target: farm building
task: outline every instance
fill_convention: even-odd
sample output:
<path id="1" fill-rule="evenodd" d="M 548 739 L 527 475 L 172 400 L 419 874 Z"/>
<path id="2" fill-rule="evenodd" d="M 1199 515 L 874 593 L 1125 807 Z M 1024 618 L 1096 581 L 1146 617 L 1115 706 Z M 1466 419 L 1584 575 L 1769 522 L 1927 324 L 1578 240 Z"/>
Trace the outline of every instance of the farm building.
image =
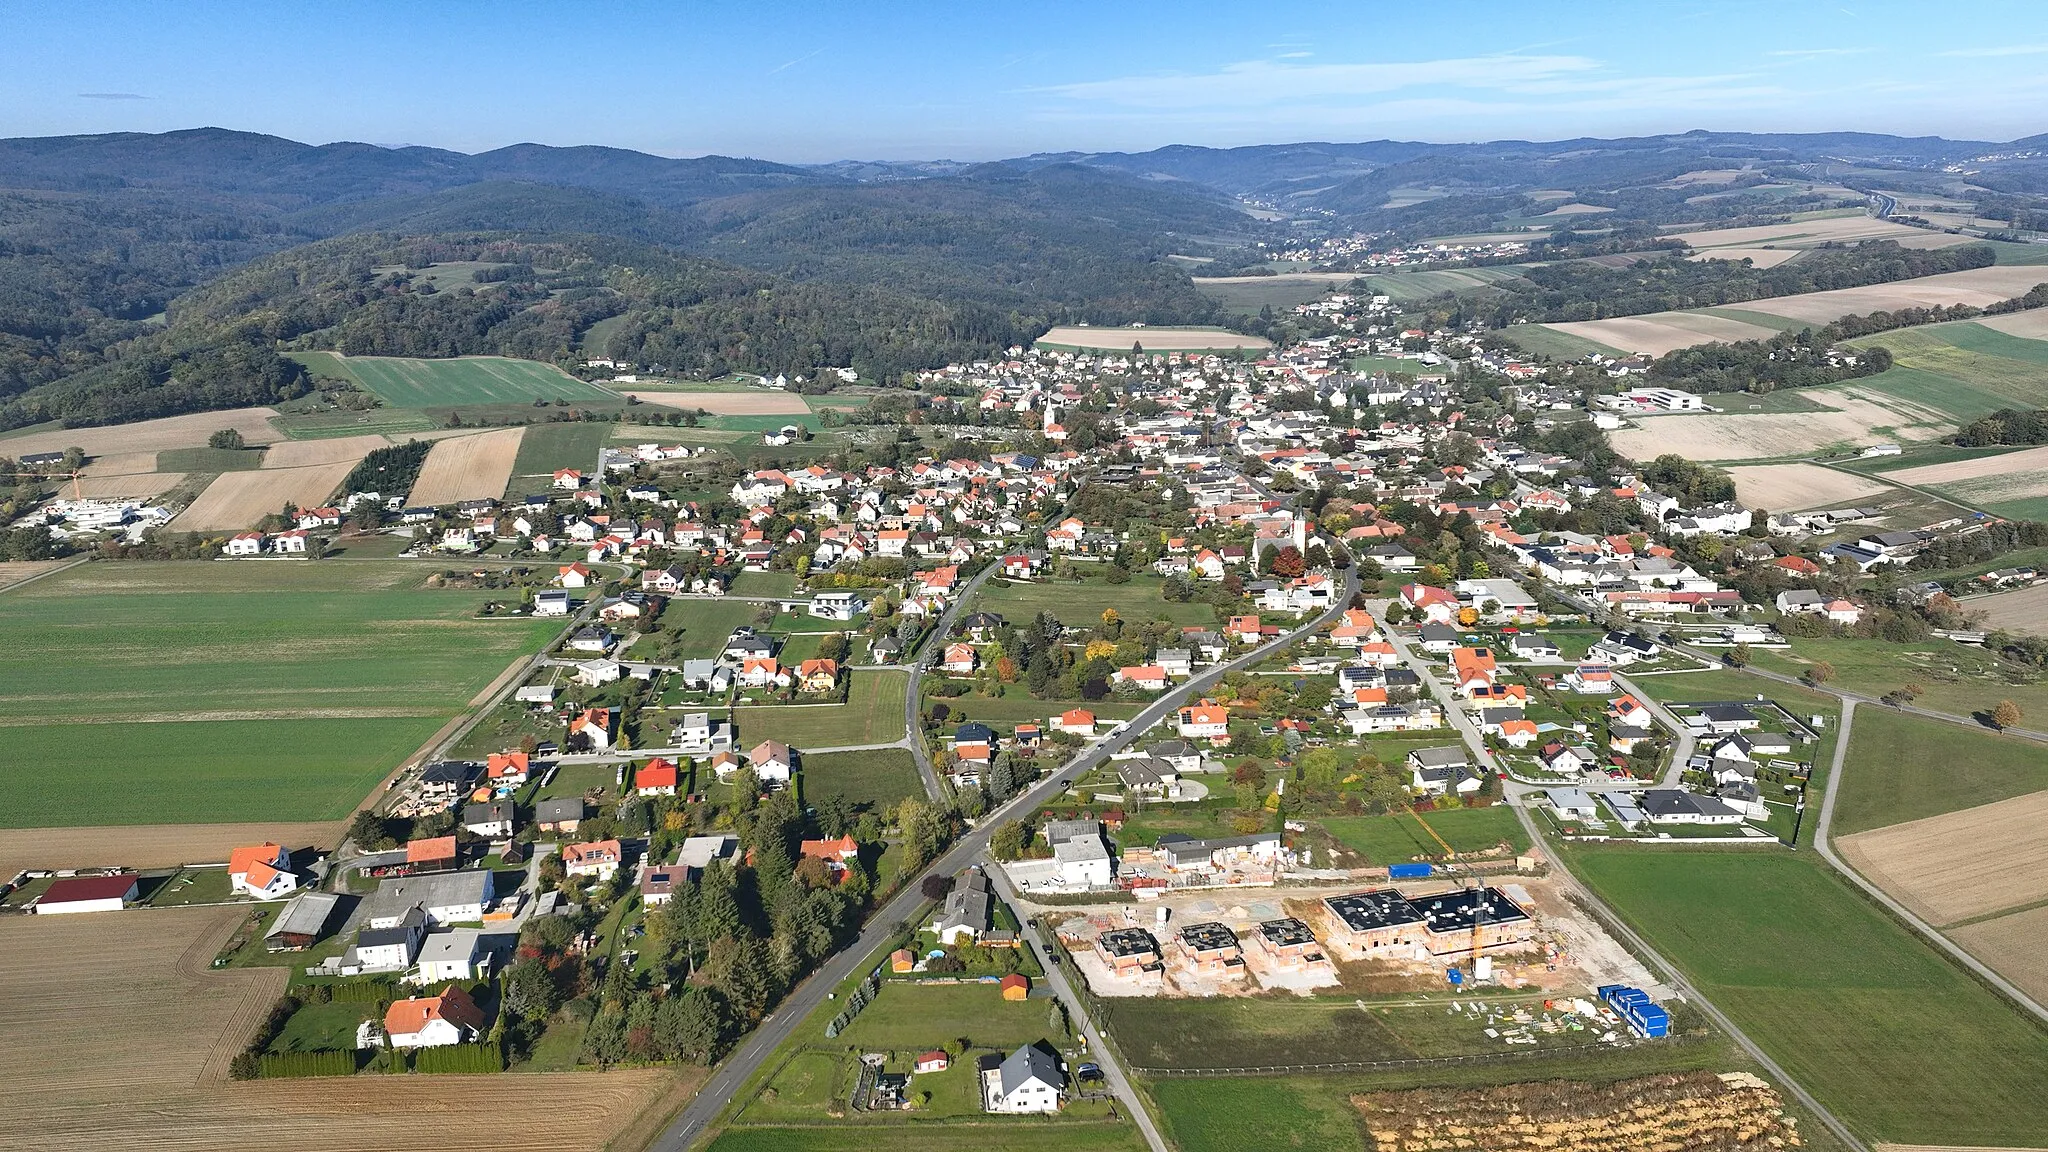
<path id="1" fill-rule="evenodd" d="M 287 903 L 265 935 L 265 950 L 272 952 L 301 951 L 319 941 L 325 934 L 340 899 L 335 893 L 305 892 Z"/>
<path id="2" fill-rule="evenodd" d="M 98 876 L 61 878 L 54 881 L 34 903 L 35 914 L 42 915 L 82 913 L 120 910 L 125 902 L 136 899 L 138 894 L 138 877 L 132 873 Z"/>

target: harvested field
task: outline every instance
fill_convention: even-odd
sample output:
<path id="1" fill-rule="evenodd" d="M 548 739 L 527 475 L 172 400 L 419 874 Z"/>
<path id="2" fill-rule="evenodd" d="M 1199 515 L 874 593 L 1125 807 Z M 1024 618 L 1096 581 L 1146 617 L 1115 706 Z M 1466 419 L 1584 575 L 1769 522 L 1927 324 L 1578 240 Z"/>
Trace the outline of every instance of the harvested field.
<path id="1" fill-rule="evenodd" d="M 24 435 L 0 438 L 0 452 L 12 457 L 43 452 L 61 452 L 75 445 L 93 457 L 205 446 L 213 432 L 230 428 L 240 431 L 248 444 L 269 444 L 282 438 L 269 421 L 278 414 L 268 406 L 191 414 L 120 425 L 33 432 Z"/>
<path id="2" fill-rule="evenodd" d="M 396 1076 L 236 1082 L 225 1079 L 227 1061 L 246 1041 L 284 985 L 284 968 L 207 969 L 211 958 L 246 913 L 238 908 L 138 910 L 92 916 L 32 917 L 13 922 L 0 942 L 0 1028 L 39 1042 L 8 1045 L 0 1057 L 0 1073 L 9 1084 L 9 1123 L 0 1130 L 0 1150 L 149 1149 L 350 1152 L 366 1147 L 398 1149 L 600 1149 L 624 1131 L 657 1096 L 679 1085 L 676 1075 L 658 1070 L 466 1077 Z"/>
<path id="3" fill-rule="evenodd" d="M 1907 441 L 1931 439 L 1954 430 L 1957 422 L 1942 413 L 1896 397 L 1868 397 L 1850 388 L 1806 389 L 1805 397 L 1829 406 L 1832 411 L 1785 413 L 1656 416 L 1641 419 L 1636 427 L 1609 434 L 1616 449 L 1632 459 L 1649 459 L 1664 453 L 1675 453 L 1697 460 L 1745 460 L 1804 456 L 1835 445 L 1866 445 L 1880 440 Z"/>
<path id="4" fill-rule="evenodd" d="M 1217 328 L 1059 326 L 1052 329 L 1036 340 L 1041 345 L 1128 353 L 1133 343 L 1142 344 L 1147 351 L 1156 352 L 1183 350 L 1227 350 L 1235 348 L 1262 350 L 1272 347 L 1266 338 L 1237 333 Z"/>
<path id="5" fill-rule="evenodd" d="M 185 473 L 138 473 L 134 474 L 83 477 L 61 489 L 63 495 L 87 498 L 137 498 L 158 496 L 174 488 L 185 479 Z"/>
<path id="6" fill-rule="evenodd" d="M 1771 268 L 1787 262 L 1800 255 L 1803 249 L 1791 248 L 1735 248 L 1718 248 L 1695 252 L 1687 258 L 1693 260 L 1714 259 L 1736 261 L 1747 259 L 1757 268 Z"/>
<path id="7" fill-rule="evenodd" d="M 2028 339 L 2048 340 L 2048 308 L 2037 308 L 1995 316 L 1981 317 L 1974 321 L 1978 324 L 2013 336 Z"/>
<path id="8" fill-rule="evenodd" d="M 526 429 L 516 427 L 435 441 L 408 496 L 408 504 L 421 507 L 435 507 L 472 499 L 499 499 L 505 490 Z"/>
<path id="9" fill-rule="evenodd" d="M 2039 1002 L 2048 1002 L 2048 951 L 2043 950 L 2041 941 L 2048 940 L 2048 906 L 2020 911 L 1951 930 L 1947 934 L 1972 954 L 2001 974 Z"/>
<path id="10" fill-rule="evenodd" d="M 2048 445 L 2014 452 L 1909 468 L 1889 473 L 1889 477 L 1903 483 L 1921 486 L 1932 486 L 1993 477 L 2009 477 L 2023 473 L 2048 470 Z"/>
<path id="11" fill-rule="evenodd" d="M 2048 282 L 2048 268 L 2007 264 L 1873 285 L 1743 302 L 1740 307 L 1805 323 L 1824 324 L 1844 316 L 1911 307 L 1927 307 L 1965 304 L 1982 307 L 2024 294 L 2039 283 Z"/>
<path id="12" fill-rule="evenodd" d="M 111 454 L 95 458 L 88 463 L 80 470 L 82 475 L 87 477 L 152 473 L 157 470 L 157 453 L 152 451 Z"/>
<path id="13" fill-rule="evenodd" d="M 1650 1077 L 1602 1086 L 1555 1081 L 1481 1088 L 1446 1088 L 1364 1094 L 1351 1098 L 1377 1152 L 1420 1152 L 1454 1148 L 1489 1152 L 1565 1148 L 1597 1149 L 1736 1150 L 1780 1148 L 1797 1130 L 1785 1120 L 1783 1102 L 1767 1083 L 1746 1073 L 1691 1072 Z"/>
<path id="14" fill-rule="evenodd" d="M 1736 485 L 1738 500 L 1746 506 L 1776 511 L 1791 511 L 1851 503 L 1864 497 L 1890 491 L 1890 486 L 1879 481 L 1811 464 L 1784 464 L 1737 467 L 1728 470 Z"/>
<path id="15" fill-rule="evenodd" d="M 351 461 L 303 468 L 267 469 L 225 473 L 212 482 L 190 506 L 175 518 L 176 528 L 187 531 L 241 530 L 250 528 L 288 503 L 307 509 L 324 505 L 353 468 Z"/>
<path id="16" fill-rule="evenodd" d="M 336 848 L 345 826 L 343 822 L 277 823 L 232 823 L 56 828 L 0 829 L 0 880 L 24 868 L 56 868 L 115 866 L 141 869 L 223 861 L 233 846 L 271 841 L 296 849 L 311 846 Z"/>
<path id="17" fill-rule="evenodd" d="M 1945 925 L 2007 909 L 2048 901 L 2048 839 L 2038 832 L 2048 819 L 2048 791 L 2036 793 L 1840 838 L 1838 847 L 1860 872 L 1933 924 Z"/>
<path id="18" fill-rule="evenodd" d="M 264 454 L 262 469 L 276 469 L 346 463 L 352 466 L 374 449 L 388 446 L 392 442 L 382 435 L 363 435 L 312 440 L 286 441 L 272 445 Z"/>
<path id="19" fill-rule="evenodd" d="M 1968 599 L 1967 608 L 1972 611 L 1986 612 L 1988 626 L 1994 629 L 2038 635 L 2048 635 L 2048 584 Z"/>
<path id="20" fill-rule="evenodd" d="M 1670 237 L 1683 241 L 1695 249 L 1774 246 L 1804 249 L 1832 242 L 1891 240 L 1910 248 L 1942 247 L 1973 242 L 1973 238 L 1930 231 L 1866 216 L 1848 216 L 1787 222 L 1780 224 L 1722 229 L 1707 229 L 1678 233 Z"/>
<path id="21" fill-rule="evenodd" d="M 623 391 L 624 395 L 652 403 L 684 409 L 699 409 L 715 415 L 808 415 L 812 410 L 802 396 L 772 391 L 726 392 L 707 392 L 635 389 Z"/>
<path id="22" fill-rule="evenodd" d="M 76 562 L 73 560 L 51 560 L 47 561 L 26 561 L 0 562 L 0 591 L 45 572 Z"/>
<path id="23" fill-rule="evenodd" d="M 1631 352 L 1660 356 L 1677 349 L 1708 342 L 1729 342 L 1767 339 L 1777 334 L 1775 330 L 1712 314 L 1692 312 L 1662 312 L 1646 316 L 1548 324 L 1551 329 Z"/>

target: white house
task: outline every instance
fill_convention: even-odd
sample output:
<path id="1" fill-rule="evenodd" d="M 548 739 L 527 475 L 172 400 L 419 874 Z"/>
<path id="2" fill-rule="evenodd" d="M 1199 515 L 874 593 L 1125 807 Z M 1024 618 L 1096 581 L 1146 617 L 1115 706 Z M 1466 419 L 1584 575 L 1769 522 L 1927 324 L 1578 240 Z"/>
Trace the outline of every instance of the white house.
<path id="1" fill-rule="evenodd" d="M 292 870 L 289 852 L 278 844 L 266 843 L 234 849 L 227 869 L 231 892 L 265 900 L 278 899 L 293 893 L 298 888 L 298 878 Z"/>
<path id="2" fill-rule="evenodd" d="M 485 1022 L 483 1012 L 459 985 L 451 985 L 438 996 L 395 1001 L 388 1009 L 385 1018 L 385 1030 L 394 1048 L 436 1047 L 457 1044 L 475 1039 L 483 1030 Z"/>
<path id="3" fill-rule="evenodd" d="M 416 958 L 416 971 L 408 977 L 411 982 L 424 985 L 453 981 L 470 981 L 484 974 L 490 954 L 481 944 L 481 930 L 472 928 L 458 928 L 426 935 Z"/>
<path id="4" fill-rule="evenodd" d="M 1066 1079 L 1058 1060 L 1042 1048 L 1026 1045 L 1013 1053 L 997 1067 L 984 1073 L 983 1093 L 985 1110 L 993 1113 L 1014 1114 L 1057 1114 Z"/>

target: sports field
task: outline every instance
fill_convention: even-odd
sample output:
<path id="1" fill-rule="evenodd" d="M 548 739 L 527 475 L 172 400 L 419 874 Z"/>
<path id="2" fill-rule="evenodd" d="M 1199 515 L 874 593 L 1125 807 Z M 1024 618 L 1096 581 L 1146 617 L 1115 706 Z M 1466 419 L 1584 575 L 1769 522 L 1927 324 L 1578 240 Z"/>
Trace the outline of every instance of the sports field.
<path id="1" fill-rule="evenodd" d="M 332 362 L 347 371 L 363 387 L 394 408 L 421 408 L 492 404 L 530 404 L 536 400 L 565 400 L 571 403 L 616 400 L 615 393 L 573 378 L 550 365 L 532 361 L 495 357 L 467 357 L 439 360 L 387 357 L 334 357 Z"/>
<path id="2" fill-rule="evenodd" d="M 473 618 L 488 592 L 425 590 L 422 569 L 400 562 L 289 563 L 87 563 L 0 595 L 0 683 L 18 686 L 0 697 L 0 740 L 32 763 L 63 768 L 0 775 L 0 826 L 30 826 L 331 819 L 346 815 L 369 790 L 554 626 L 544 622 Z"/>
<path id="3" fill-rule="evenodd" d="M 1759 851 L 1572 849 L 1572 867 L 1778 1062 L 1853 1129 L 1866 1138 L 1891 1142 L 1974 1146 L 2031 1145 L 2048 1129 L 2048 1097 L 2037 1089 L 2048 1075 L 2048 1031 L 1969 977 L 1930 946 L 1876 909 L 1846 881 L 1809 855 Z"/>

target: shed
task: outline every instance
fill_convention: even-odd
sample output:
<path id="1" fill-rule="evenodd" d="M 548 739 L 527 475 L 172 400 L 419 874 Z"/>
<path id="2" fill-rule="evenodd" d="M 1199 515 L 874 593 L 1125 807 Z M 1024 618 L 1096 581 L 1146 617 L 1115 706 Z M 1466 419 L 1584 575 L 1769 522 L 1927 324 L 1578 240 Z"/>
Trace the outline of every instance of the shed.
<path id="1" fill-rule="evenodd" d="M 1003 977 L 1000 982 L 1001 993 L 1004 1000 L 1020 1001 L 1029 998 L 1030 982 L 1027 976 L 1017 973 L 1012 973 Z"/>
<path id="2" fill-rule="evenodd" d="M 34 912 L 39 915 L 79 913 L 120 910 L 125 902 L 136 899 L 138 894 L 138 877 L 131 873 L 109 875 L 59 878 L 35 901 Z"/>

